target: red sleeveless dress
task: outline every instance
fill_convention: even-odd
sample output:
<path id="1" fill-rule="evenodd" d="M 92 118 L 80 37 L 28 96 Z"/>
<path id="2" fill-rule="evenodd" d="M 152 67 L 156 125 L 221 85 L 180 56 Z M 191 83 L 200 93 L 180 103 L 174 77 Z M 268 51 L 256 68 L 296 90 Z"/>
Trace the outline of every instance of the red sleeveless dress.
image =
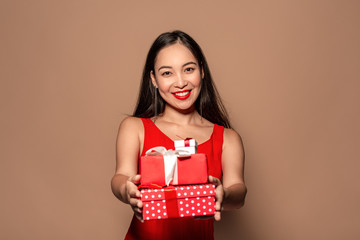
<path id="1" fill-rule="evenodd" d="M 126 236 L 124 240 L 180 240 L 185 239 L 210 240 L 214 239 L 213 219 L 212 218 L 204 220 L 196 219 L 190 217 L 184 218 L 179 218 L 155 220 L 146 220 L 143 224 L 134 216 Z M 208 174 L 221 179 L 222 175 L 221 166 L 221 157 L 223 141 L 223 135 L 224 127 L 214 124 L 212 135 L 207 141 L 199 145 L 198 146 L 198 152 L 207 154 L 208 168 Z M 166 135 L 148 118 L 142 118 L 145 133 L 144 134 L 144 146 L 141 156 L 144 156 L 146 151 L 152 147 L 163 146 L 167 149 L 174 149 L 174 142 Z"/>

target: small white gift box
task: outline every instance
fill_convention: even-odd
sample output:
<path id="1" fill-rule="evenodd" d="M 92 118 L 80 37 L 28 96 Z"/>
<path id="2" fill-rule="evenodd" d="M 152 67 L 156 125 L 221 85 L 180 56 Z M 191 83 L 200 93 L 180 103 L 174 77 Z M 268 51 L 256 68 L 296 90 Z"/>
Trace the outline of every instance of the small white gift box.
<path id="1" fill-rule="evenodd" d="M 182 150 L 187 151 L 191 154 L 193 154 L 197 153 L 197 147 L 198 145 L 195 139 L 188 139 L 188 138 L 184 140 L 174 140 L 175 150 Z"/>

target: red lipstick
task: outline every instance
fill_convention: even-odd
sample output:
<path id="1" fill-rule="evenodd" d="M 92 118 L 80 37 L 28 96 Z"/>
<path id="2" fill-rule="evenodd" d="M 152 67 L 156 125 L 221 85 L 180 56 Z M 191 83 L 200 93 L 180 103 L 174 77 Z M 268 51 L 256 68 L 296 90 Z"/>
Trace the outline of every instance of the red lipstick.
<path id="1" fill-rule="evenodd" d="M 190 96 L 191 90 L 181 90 L 183 91 L 179 91 L 172 93 L 174 96 L 176 98 L 180 100 L 184 100 L 188 98 Z"/>

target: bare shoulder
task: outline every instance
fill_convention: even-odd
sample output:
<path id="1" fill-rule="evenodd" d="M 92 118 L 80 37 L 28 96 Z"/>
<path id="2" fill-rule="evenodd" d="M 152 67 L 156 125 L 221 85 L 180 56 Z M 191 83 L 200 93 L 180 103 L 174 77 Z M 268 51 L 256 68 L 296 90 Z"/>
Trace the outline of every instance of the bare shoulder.
<path id="1" fill-rule="evenodd" d="M 224 128 L 224 141 L 230 142 L 233 141 L 242 142 L 241 136 L 234 130 L 229 128 Z"/>
<path id="2" fill-rule="evenodd" d="M 134 159 L 138 159 L 136 157 L 140 150 L 141 146 L 141 141 L 143 138 L 144 133 L 143 132 L 144 127 L 140 118 L 132 117 L 126 117 L 120 124 L 118 132 L 117 141 L 117 154 L 122 158 L 120 159 L 125 159 L 132 155 Z"/>
<path id="3" fill-rule="evenodd" d="M 136 117 L 126 117 L 120 124 L 118 132 L 118 141 L 121 141 L 123 145 L 124 144 L 130 144 L 130 143 L 134 144 L 133 140 L 134 141 L 141 141 L 141 139 L 143 139 L 144 132 L 144 128 L 141 119 Z"/>
<path id="4" fill-rule="evenodd" d="M 224 140 L 223 149 L 228 148 L 234 148 L 234 147 L 238 148 L 243 149 L 243 143 L 241 137 L 235 130 L 227 128 L 224 128 L 224 132 L 223 136 Z"/>
<path id="5" fill-rule="evenodd" d="M 127 117 L 121 121 L 119 128 L 119 132 L 139 132 L 143 129 L 143 125 L 141 119 L 136 117 Z"/>
<path id="6" fill-rule="evenodd" d="M 116 144 L 116 156 L 117 162 L 116 169 L 116 173 L 122 174 L 128 176 L 132 176 L 136 174 L 137 170 L 137 161 L 139 154 L 141 150 L 141 141 L 143 134 L 143 126 L 142 122 L 140 118 L 132 117 L 127 117 L 120 123 Z"/>

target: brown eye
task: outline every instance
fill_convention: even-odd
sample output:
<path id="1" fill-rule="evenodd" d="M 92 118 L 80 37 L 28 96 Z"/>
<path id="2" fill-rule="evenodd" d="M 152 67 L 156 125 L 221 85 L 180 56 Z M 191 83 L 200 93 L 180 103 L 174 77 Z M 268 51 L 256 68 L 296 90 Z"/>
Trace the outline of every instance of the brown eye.
<path id="1" fill-rule="evenodd" d="M 168 71 L 164 72 L 160 75 L 164 76 L 168 76 L 172 73 Z"/>
<path id="2" fill-rule="evenodd" d="M 190 68 L 186 68 L 185 71 L 185 72 L 190 73 L 194 71 L 194 68 L 188 67 Z"/>

